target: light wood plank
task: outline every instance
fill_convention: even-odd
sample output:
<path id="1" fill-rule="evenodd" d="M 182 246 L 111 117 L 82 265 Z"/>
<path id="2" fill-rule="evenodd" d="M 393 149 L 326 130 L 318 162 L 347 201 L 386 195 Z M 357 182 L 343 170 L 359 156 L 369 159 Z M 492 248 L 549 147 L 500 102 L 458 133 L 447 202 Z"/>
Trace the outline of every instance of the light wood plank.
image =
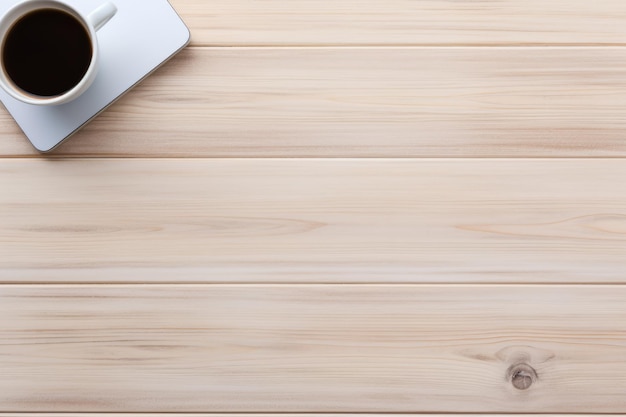
<path id="1" fill-rule="evenodd" d="M 106 286 L 0 286 L 0 407 L 3 411 L 112 412 L 336 412 L 625 412 L 624 394 L 626 367 L 626 286 L 396 286 L 374 285 L 224 286 L 180 285 Z M 535 370 L 536 380 L 525 390 L 515 389 L 508 378 L 510 368 L 522 364 Z"/>
<path id="2" fill-rule="evenodd" d="M 624 160 L 497 160 L 376 160 L 99 159 L 47 160 L 0 160 L 0 282 L 333 282 L 496 282 L 591 282 L 626 282 L 626 164 Z"/>
<path id="3" fill-rule="evenodd" d="M 330 413 L 229 413 L 193 413 L 198 417 L 231 417 L 235 414 L 238 417 L 340 417 L 362 417 L 366 416 L 379 417 L 393 417 L 398 415 L 391 413 Z M 0 413 L 4 417 L 108 417 L 137 417 L 137 413 L 34 413 Z M 477 413 L 475 417 L 541 417 L 541 414 L 491 414 L 483 414 Z M 162 417 L 166 414 L 169 417 L 188 417 L 189 413 L 141 413 L 146 417 Z M 422 413 L 418 414 L 405 414 L 409 417 L 460 417 L 460 414 L 431 414 Z M 599 415 L 597 414 L 552 414 L 545 414 L 546 417 L 591 417 Z M 623 416 L 623 414 L 612 414 L 618 416 Z"/>
<path id="4" fill-rule="evenodd" d="M 494 0 L 449 1 L 442 0 L 265 0 L 171 0 L 191 29 L 193 44 L 198 45 L 231 46 L 236 45 L 430 45 L 469 45 L 624 44 L 626 37 L 624 18 L 626 14 L 626 2 L 619 0 Z"/>
<path id="5" fill-rule="evenodd" d="M 277 157 L 405 157 L 577 156 L 626 156 L 626 48 L 477 48 L 287 49 L 191 49 L 185 52 L 111 108 L 60 149 L 58 155 L 146 156 Z M 6 113 L 0 114 L 0 156 L 33 155 L 34 151 Z"/>

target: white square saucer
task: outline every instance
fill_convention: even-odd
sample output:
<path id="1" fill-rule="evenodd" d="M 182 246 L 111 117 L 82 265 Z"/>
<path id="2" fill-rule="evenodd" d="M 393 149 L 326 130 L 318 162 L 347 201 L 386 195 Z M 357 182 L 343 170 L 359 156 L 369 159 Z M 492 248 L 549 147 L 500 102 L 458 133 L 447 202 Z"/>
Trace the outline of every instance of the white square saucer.
<path id="1" fill-rule="evenodd" d="M 0 100 L 36 149 L 42 152 L 49 152 L 105 109 L 122 95 L 187 45 L 190 39 L 189 30 L 167 0 L 111 0 L 118 9 L 117 14 L 97 33 L 100 50 L 100 65 L 96 79 L 87 91 L 78 98 L 68 103 L 54 106 L 37 106 L 24 103 L 15 99 L 0 89 Z M 65 0 L 70 4 L 86 14 L 98 7 L 104 0 Z M 0 16 L 16 3 L 16 0 L 0 0 Z"/>

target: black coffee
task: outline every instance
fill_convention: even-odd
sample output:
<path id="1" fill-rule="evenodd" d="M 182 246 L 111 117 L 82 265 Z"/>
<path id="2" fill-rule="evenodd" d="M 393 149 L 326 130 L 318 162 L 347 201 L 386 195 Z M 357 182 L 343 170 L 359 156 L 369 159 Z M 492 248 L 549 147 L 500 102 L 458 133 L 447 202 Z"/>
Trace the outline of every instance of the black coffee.
<path id="1" fill-rule="evenodd" d="M 3 44 L 2 57 L 7 75 L 17 87 L 33 95 L 49 97 L 61 95 L 76 86 L 88 70 L 92 57 L 92 48 L 89 33 L 82 23 L 69 13 L 56 9 L 42 9 L 25 14 L 10 28 Z"/>

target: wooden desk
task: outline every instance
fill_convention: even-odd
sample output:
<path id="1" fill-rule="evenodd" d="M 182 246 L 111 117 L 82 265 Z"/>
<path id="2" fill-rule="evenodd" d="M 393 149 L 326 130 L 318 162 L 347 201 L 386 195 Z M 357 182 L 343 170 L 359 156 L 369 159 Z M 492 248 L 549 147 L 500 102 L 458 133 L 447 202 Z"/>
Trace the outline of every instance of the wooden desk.
<path id="1" fill-rule="evenodd" d="M 493 1 L 401 0 L 171 0 L 192 31 L 192 45 L 48 157 L 36 154 L 5 111 L 0 112 L 0 417 L 43 417 L 45 413 L 69 413 L 63 417 L 102 413 L 203 413 L 223 417 L 220 413 L 626 413 L 626 57 L 626 2 L 615 0 L 497 0 Z"/>

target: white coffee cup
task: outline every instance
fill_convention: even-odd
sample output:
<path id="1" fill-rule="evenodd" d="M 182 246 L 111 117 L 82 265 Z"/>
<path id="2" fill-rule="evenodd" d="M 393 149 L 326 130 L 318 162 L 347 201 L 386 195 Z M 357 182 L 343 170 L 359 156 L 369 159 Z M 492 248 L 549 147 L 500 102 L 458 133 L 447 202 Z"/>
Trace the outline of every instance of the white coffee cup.
<path id="1" fill-rule="evenodd" d="M 106 2 L 86 16 L 65 2 L 57 0 L 25 0 L 12 7 L 0 20 L 0 86 L 9 94 L 16 99 L 32 105 L 54 105 L 66 103 L 77 98 L 86 91 L 95 79 L 99 63 L 99 50 L 96 32 L 110 20 L 118 10 L 112 2 Z M 34 12 L 41 11 L 47 9 L 62 11 L 72 16 L 78 22 L 83 25 L 91 44 L 91 60 L 86 71 L 80 80 L 68 90 L 56 95 L 38 95 L 27 91 L 16 84 L 9 74 L 5 62 L 5 54 L 6 40 L 17 23 L 24 17 Z M 25 55 L 30 51 L 24 51 Z"/>

